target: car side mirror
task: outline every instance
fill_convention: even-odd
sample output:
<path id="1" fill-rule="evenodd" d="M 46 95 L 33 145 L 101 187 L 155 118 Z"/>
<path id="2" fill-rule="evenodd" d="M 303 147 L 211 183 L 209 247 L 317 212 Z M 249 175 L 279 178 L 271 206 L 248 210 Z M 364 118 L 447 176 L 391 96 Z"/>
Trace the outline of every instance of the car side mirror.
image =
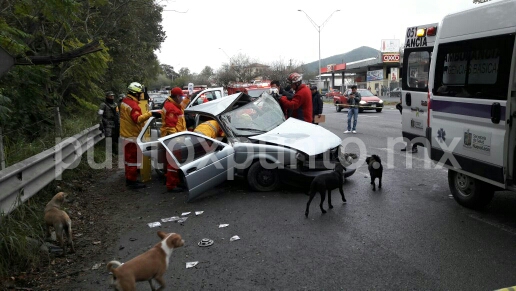
<path id="1" fill-rule="evenodd" d="M 378 96 L 377 92 L 375 95 L 374 93 L 374 96 Z"/>

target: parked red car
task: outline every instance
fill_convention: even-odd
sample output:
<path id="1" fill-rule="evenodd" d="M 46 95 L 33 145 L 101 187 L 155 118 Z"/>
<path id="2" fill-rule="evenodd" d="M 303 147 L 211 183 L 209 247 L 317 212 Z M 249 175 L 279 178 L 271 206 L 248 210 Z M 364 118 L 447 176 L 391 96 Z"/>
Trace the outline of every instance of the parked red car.
<path id="1" fill-rule="evenodd" d="M 367 89 L 357 89 L 361 96 L 361 100 L 359 106 L 359 112 L 363 112 L 365 110 L 376 110 L 376 112 L 381 112 L 383 108 L 383 100 L 379 98 Z M 351 92 L 351 89 L 349 89 L 342 95 L 333 97 L 333 101 L 337 112 L 339 112 L 344 108 L 348 107 L 348 96 Z"/>
<path id="2" fill-rule="evenodd" d="M 328 98 L 332 98 L 338 96 L 342 96 L 341 92 L 339 90 L 335 89 L 332 90 L 326 93 L 326 97 Z"/>

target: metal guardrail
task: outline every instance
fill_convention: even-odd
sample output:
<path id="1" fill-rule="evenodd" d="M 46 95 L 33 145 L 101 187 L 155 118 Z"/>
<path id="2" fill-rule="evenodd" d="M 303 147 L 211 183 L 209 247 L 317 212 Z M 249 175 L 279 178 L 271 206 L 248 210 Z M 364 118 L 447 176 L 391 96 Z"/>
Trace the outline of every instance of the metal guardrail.
<path id="1" fill-rule="evenodd" d="M 69 138 L 65 139 L 52 148 L 49 149 L 0 171 L 0 213 L 7 215 L 21 204 L 33 196 L 44 187 L 54 180 L 61 177 L 63 171 L 72 167 L 76 167 L 79 163 L 83 153 L 85 153 L 98 142 L 105 138 L 98 129 L 99 125 L 95 125 Z"/>

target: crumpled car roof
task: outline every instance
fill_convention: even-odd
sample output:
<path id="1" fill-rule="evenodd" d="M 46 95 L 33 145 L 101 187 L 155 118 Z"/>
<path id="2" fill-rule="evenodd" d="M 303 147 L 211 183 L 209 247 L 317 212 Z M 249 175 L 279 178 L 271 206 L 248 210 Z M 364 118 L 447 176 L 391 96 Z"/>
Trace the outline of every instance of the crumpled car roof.
<path id="1" fill-rule="evenodd" d="M 249 96 L 240 92 L 241 93 L 236 93 L 222 98 L 207 102 L 199 105 L 193 106 L 185 110 L 185 113 L 201 113 L 217 116 L 225 112 L 226 111 L 230 111 L 234 105 L 241 101 L 246 104 L 251 101 Z"/>

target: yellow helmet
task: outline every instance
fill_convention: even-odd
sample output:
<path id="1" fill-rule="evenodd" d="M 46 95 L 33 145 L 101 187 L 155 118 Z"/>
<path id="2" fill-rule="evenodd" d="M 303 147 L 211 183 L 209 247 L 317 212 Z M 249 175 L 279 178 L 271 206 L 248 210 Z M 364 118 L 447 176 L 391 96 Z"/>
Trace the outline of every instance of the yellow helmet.
<path id="1" fill-rule="evenodd" d="M 128 88 L 127 88 L 129 93 L 134 93 L 138 94 L 139 93 L 143 93 L 143 87 L 140 83 L 136 82 L 131 82 L 133 83 L 129 84 Z"/>

